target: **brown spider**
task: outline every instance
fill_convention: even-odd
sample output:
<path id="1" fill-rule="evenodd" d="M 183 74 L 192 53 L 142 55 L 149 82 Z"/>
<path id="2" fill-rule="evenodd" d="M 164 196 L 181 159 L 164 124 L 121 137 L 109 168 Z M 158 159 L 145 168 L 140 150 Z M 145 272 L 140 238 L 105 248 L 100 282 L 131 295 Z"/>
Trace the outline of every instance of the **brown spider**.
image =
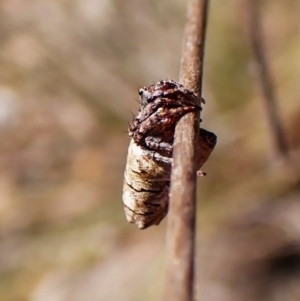
<path id="1" fill-rule="evenodd" d="M 158 150 L 170 152 L 172 148 L 175 127 L 180 118 L 187 113 L 192 111 L 201 110 L 200 102 L 204 103 L 203 99 L 198 97 L 191 91 L 183 87 L 183 85 L 179 84 L 172 80 L 159 81 L 156 85 L 153 85 L 139 89 L 141 107 L 138 115 L 134 118 L 129 127 L 129 136 L 132 137 L 136 144 L 141 146 L 149 150 Z"/>
<path id="2" fill-rule="evenodd" d="M 124 176 L 123 197 L 124 208 L 127 220 L 142 229 L 152 225 L 158 225 L 168 212 L 169 189 L 175 126 L 182 116 L 189 112 L 197 111 L 201 110 L 201 102 L 204 103 L 204 100 L 196 95 L 190 90 L 172 80 L 165 80 L 139 90 L 141 107 L 137 115 L 130 124 L 129 129 L 129 135 L 132 139 L 128 151 L 127 163 Z M 215 134 L 200 128 L 199 139 L 200 151 L 199 168 L 203 165 L 210 155 L 216 144 L 217 139 Z M 200 171 L 198 175 L 204 175 Z"/>

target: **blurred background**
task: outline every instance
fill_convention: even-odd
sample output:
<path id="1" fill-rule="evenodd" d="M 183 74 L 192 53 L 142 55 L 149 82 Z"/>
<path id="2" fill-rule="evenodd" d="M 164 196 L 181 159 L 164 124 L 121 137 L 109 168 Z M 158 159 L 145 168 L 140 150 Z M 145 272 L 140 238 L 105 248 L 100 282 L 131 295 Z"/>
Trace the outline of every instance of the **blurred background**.
<path id="1" fill-rule="evenodd" d="M 35 301 L 158 300 L 163 292 L 166 220 L 160 226 L 141 231 L 126 222 L 121 201 L 123 176 L 128 145 L 127 123 L 138 109 L 137 88 L 167 78 L 178 79 L 182 37 L 187 3 L 183 0 L 51 0 L 1 0 L 0 5 L 0 216 L 0 301 Z M 275 151 L 264 107 L 248 34 L 243 1 L 212 0 L 210 4 L 205 60 L 203 97 L 207 100 L 202 115 L 202 126 L 218 135 L 217 148 L 203 168 L 209 176 L 199 179 L 198 234 L 199 300 L 299 300 L 300 232 L 300 130 L 300 21 L 300 3 L 296 0 L 261 1 L 261 12 L 265 47 L 274 85 L 280 117 L 289 146 L 289 159 L 278 156 Z"/>

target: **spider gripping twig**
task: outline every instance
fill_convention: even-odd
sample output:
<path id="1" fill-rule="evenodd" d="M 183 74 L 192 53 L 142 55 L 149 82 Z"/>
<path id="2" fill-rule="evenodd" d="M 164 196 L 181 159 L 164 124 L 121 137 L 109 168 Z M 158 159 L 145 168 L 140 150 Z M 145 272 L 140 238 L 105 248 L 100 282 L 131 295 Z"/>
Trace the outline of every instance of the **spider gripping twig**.
<path id="1" fill-rule="evenodd" d="M 187 89 L 182 85 L 172 80 L 163 80 L 154 85 L 143 88 L 139 90 L 141 107 L 137 115 L 132 121 L 129 126 L 129 136 L 132 138 L 129 147 L 126 167 L 124 176 L 123 199 L 125 214 L 128 222 L 136 224 L 138 228 L 144 229 L 152 225 L 158 225 L 166 215 L 168 211 L 169 192 L 172 163 L 172 156 L 175 126 L 182 116 L 189 112 L 201 110 L 201 104 L 204 100 L 195 95 L 193 91 Z M 199 168 L 203 165 L 210 155 L 216 145 L 217 139 L 216 134 L 200 128 L 199 143 L 201 152 L 199 155 Z M 197 175 L 205 175 L 200 170 Z"/>

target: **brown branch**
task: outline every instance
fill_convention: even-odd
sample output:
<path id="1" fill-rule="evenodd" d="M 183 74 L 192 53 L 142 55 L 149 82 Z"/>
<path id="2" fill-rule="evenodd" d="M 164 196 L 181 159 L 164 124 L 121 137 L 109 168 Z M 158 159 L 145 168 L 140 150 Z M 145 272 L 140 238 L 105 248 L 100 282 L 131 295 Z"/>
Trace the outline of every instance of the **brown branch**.
<path id="1" fill-rule="evenodd" d="M 200 117 L 198 113 L 189 113 L 182 118 L 178 123 L 176 127 L 173 155 L 173 165 L 171 179 L 169 214 L 167 229 L 167 262 L 164 298 L 166 300 L 179 301 L 189 301 L 193 300 L 194 290 L 194 264 L 195 242 L 196 200 L 196 188 L 197 180 L 196 176 L 197 164 L 199 156 L 198 142 L 199 128 L 199 119 Z M 200 97 L 202 88 L 202 76 L 205 34 L 207 14 L 208 0 L 189 0 L 187 12 L 187 19 L 185 29 L 183 44 L 183 50 L 181 62 L 180 81 L 185 87 L 195 91 Z"/>
<path id="2" fill-rule="evenodd" d="M 253 52 L 254 59 L 256 64 L 257 76 L 260 87 L 263 95 L 264 107 L 273 141 L 276 154 L 280 157 L 286 157 L 288 152 L 288 145 L 280 119 L 276 103 L 276 98 L 274 86 L 263 43 L 264 38 L 263 37 L 259 7 L 260 4 L 258 0 L 246 0 L 245 10 L 247 15 L 248 23 L 249 36 Z"/>

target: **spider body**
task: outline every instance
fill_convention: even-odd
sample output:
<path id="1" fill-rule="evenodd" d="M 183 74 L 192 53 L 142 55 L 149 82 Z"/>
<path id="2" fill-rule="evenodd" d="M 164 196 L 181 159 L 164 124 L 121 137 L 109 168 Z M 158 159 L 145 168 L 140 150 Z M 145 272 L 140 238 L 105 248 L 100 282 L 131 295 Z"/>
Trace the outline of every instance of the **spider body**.
<path id="1" fill-rule="evenodd" d="M 143 229 L 153 225 L 158 225 L 168 212 L 168 208 L 170 177 L 172 165 L 172 156 L 175 127 L 180 118 L 187 113 L 201 110 L 201 102 L 204 103 L 203 99 L 198 97 L 191 91 L 172 80 L 166 80 L 139 90 L 141 107 L 137 115 L 130 124 L 129 129 L 129 136 L 132 138 L 129 147 L 126 167 L 125 169 L 123 191 L 123 199 L 125 214 L 128 222 L 137 224 L 138 228 Z M 199 156 L 199 168 L 205 163 L 215 146 L 217 139 L 215 134 L 200 128 L 199 143 L 201 152 Z"/>

